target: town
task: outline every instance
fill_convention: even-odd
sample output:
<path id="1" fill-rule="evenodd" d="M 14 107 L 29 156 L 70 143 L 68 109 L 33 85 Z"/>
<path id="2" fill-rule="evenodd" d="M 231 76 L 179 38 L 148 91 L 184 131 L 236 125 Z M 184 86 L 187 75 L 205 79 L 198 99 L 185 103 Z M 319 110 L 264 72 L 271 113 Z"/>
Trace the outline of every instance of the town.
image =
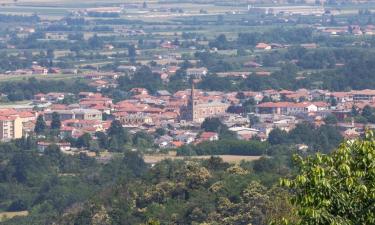
<path id="1" fill-rule="evenodd" d="M 12 225 L 45 224 L 122 224 L 126 225 L 197 224 L 225 225 L 242 224 L 264 225 L 273 224 L 374 224 L 374 153 L 375 145 L 375 2 L 366 0 L 84 0 L 3 0 L 0 4 L 0 224 Z"/>
<path id="2" fill-rule="evenodd" d="M 114 103 L 113 99 L 98 92 L 80 92 L 76 95 L 69 93 L 39 93 L 35 95 L 31 104 L 23 105 L 13 105 L 0 110 L 0 121 L 1 127 L 0 140 L 5 141 L 26 137 L 34 134 L 40 124 L 39 117 L 46 124 L 45 128 L 50 127 L 55 115 L 61 124 L 57 129 L 60 140 L 57 144 L 61 145 L 67 150 L 71 150 L 70 143 L 64 142 L 66 137 L 78 138 L 87 133 L 93 140 L 97 139 L 98 132 L 107 132 L 114 120 L 119 121 L 123 127 L 128 129 L 130 133 L 144 132 L 153 137 L 154 141 L 148 147 L 165 148 L 177 148 L 183 145 L 218 140 L 220 135 L 216 132 L 206 132 L 202 126 L 204 122 L 217 117 L 239 140 L 249 140 L 254 139 L 267 140 L 269 133 L 276 128 L 289 132 L 299 123 L 311 123 L 318 127 L 324 124 L 335 124 L 343 136 L 349 139 L 357 138 L 367 129 L 375 129 L 375 118 L 371 111 L 375 106 L 375 90 L 360 90 L 344 92 L 334 92 L 316 89 L 311 90 L 301 89 L 295 91 L 285 90 L 244 91 L 234 92 L 206 91 L 195 88 L 197 80 L 192 80 L 190 89 L 182 90 L 172 93 L 165 90 L 157 90 L 153 96 L 144 88 L 132 88 L 128 99 Z M 103 76 L 96 74 L 87 75 L 93 84 L 110 85 L 116 84 L 117 75 Z M 42 134 L 38 143 L 39 149 L 44 149 L 46 145 Z M 64 104 L 66 98 L 76 98 L 78 103 Z M 199 72 L 194 70 L 195 76 L 204 76 L 206 69 Z"/>

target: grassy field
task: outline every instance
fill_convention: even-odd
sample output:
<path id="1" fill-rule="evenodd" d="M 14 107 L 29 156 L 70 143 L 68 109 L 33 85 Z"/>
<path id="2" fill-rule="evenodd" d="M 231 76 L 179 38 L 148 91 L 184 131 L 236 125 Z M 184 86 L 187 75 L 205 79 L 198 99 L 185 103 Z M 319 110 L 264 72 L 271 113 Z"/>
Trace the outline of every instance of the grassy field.
<path id="1" fill-rule="evenodd" d="M 194 159 L 208 159 L 212 156 L 195 156 L 187 157 L 171 155 L 144 155 L 144 159 L 146 163 L 150 163 L 151 164 L 159 162 L 166 159 L 170 159 L 174 160 L 179 159 L 187 159 L 185 160 Z M 262 156 L 247 156 L 229 155 L 220 155 L 224 162 L 233 163 L 237 163 L 243 160 L 246 161 L 252 161 L 257 160 Z"/>
<path id="2" fill-rule="evenodd" d="M 61 74 L 43 75 L 39 75 L 36 74 L 32 75 L 0 75 L 0 83 L 2 82 L 15 81 L 19 81 L 26 80 L 30 78 L 34 78 L 48 80 L 60 80 L 71 79 L 81 77 L 81 75 L 69 74 Z"/>
<path id="3" fill-rule="evenodd" d="M 27 211 L 21 211 L 17 212 L 0 212 L 0 222 L 4 222 L 4 221 L 12 218 L 18 216 L 26 216 L 30 213 Z"/>

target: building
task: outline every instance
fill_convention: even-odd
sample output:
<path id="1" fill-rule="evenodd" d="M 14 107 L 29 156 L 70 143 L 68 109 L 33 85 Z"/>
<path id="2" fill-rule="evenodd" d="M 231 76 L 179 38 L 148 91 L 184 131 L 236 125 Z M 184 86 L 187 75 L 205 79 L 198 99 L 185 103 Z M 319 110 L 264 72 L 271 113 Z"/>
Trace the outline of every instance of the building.
<path id="1" fill-rule="evenodd" d="M 46 75 L 48 74 L 48 70 L 47 68 L 35 65 L 35 66 L 32 67 L 32 74 L 42 75 Z"/>
<path id="2" fill-rule="evenodd" d="M 264 43 L 258 43 L 255 48 L 257 49 L 264 50 L 271 50 L 272 48 L 272 46 L 268 44 Z"/>
<path id="3" fill-rule="evenodd" d="M 256 109 L 257 113 L 276 114 L 289 115 L 293 115 L 301 113 L 314 112 L 318 111 L 318 107 L 312 103 L 306 102 L 299 103 L 289 102 L 268 102 L 257 105 Z"/>
<path id="4" fill-rule="evenodd" d="M 207 68 L 201 67 L 203 68 L 190 68 L 186 70 L 186 74 L 189 78 L 191 77 L 195 79 L 200 79 L 205 76 L 206 76 L 208 72 Z"/>
<path id="5" fill-rule="evenodd" d="M 364 90 L 352 91 L 353 99 L 355 101 L 374 101 L 375 99 L 375 90 L 365 89 L 367 90 Z"/>
<path id="6" fill-rule="evenodd" d="M 22 119 L 18 116 L 0 116 L 0 141 L 8 141 L 14 139 L 22 138 L 23 132 L 23 128 Z"/>
<path id="7" fill-rule="evenodd" d="M 51 92 L 46 94 L 41 93 L 34 95 L 34 97 L 33 101 L 36 103 L 52 102 L 56 102 L 64 100 L 64 99 L 66 95 L 67 94 L 63 93 Z"/>
<path id="8" fill-rule="evenodd" d="M 37 143 L 37 147 L 40 152 L 44 152 L 46 148 L 47 148 L 52 145 L 56 145 L 61 151 L 70 151 L 71 149 L 71 144 L 67 142 L 59 143 L 53 143 L 40 141 L 40 142 Z"/>
<path id="9" fill-rule="evenodd" d="M 195 92 L 194 82 L 192 82 L 192 86 L 191 91 L 190 98 L 188 102 L 187 106 L 183 106 L 181 110 L 181 119 L 184 120 L 196 122 L 202 123 L 206 118 L 212 117 L 215 117 L 219 115 L 223 115 L 229 107 L 231 105 L 219 101 L 203 102 L 200 101 Z"/>
<path id="10" fill-rule="evenodd" d="M 116 119 L 120 121 L 122 125 L 127 126 L 140 126 L 146 124 L 152 124 L 153 122 L 152 118 L 148 115 L 143 113 L 130 114 L 121 112 L 116 114 Z"/>
<path id="11" fill-rule="evenodd" d="M 49 121 L 52 120 L 52 115 L 54 112 L 58 113 L 59 117 L 61 121 L 74 119 L 83 120 L 102 120 L 102 112 L 98 110 L 94 109 L 85 109 L 79 108 L 81 109 L 63 110 L 57 110 L 49 111 L 44 114 L 45 120 Z"/>

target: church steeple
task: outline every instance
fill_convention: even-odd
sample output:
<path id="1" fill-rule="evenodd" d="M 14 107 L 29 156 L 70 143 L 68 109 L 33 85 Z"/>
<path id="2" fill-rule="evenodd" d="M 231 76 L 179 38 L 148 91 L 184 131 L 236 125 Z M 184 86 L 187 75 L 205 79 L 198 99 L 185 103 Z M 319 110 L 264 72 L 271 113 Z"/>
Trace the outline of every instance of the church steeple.
<path id="1" fill-rule="evenodd" d="M 191 103 L 195 102 L 197 101 L 197 97 L 195 87 L 195 83 L 196 85 L 197 81 L 193 79 L 191 82 L 191 88 L 190 99 Z"/>
<path id="2" fill-rule="evenodd" d="M 196 116 L 197 116 L 196 107 L 197 103 L 198 105 L 198 100 L 195 91 L 195 85 L 196 81 L 193 79 L 191 82 L 191 90 L 189 102 L 188 106 L 189 110 L 188 109 L 190 116 L 189 114 L 189 118 L 193 121 L 194 121 Z"/>

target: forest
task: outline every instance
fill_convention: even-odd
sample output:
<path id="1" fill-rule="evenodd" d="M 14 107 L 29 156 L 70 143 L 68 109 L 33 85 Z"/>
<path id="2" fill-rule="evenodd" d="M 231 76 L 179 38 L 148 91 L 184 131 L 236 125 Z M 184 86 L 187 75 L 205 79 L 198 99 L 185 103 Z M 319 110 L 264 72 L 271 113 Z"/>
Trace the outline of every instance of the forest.
<path id="1" fill-rule="evenodd" d="M 293 151 L 285 147 L 274 145 L 272 154 L 253 162 L 241 162 L 237 164 L 224 163 L 220 157 L 212 157 L 206 160 L 165 160 L 152 166 L 145 163 L 140 152 L 126 151 L 107 162 L 101 163 L 83 154 L 75 156 L 64 155 L 56 146 L 50 146 L 42 153 L 35 149 L 31 140 L 20 140 L 0 145 L 0 198 L 2 203 L 0 209 L 16 211 L 28 210 L 31 214 L 26 217 L 17 217 L 6 221 L 1 224 L 163 224 L 200 224 L 204 223 L 215 224 L 279 224 L 282 220 L 289 224 L 327 224 L 327 221 L 335 221 L 341 224 L 354 224 L 359 221 L 369 224 L 374 221 L 374 205 L 371 201 L 373 194 L 373 164 L 371 158 L 374 154 L 374 135 L 369 131 L 364 138 L 349 144 L 343 144 L 336 150 L 326 154 L 309 154 Z M 314 200 L 305 202 L 306 193 Z M 317 166 L 322 166 L 323 173 L 316 170 Z M 342 198 L 342 202 L 336 202 L 335 196 Z M 353 198 L 362 199 L 353 205 Z M 318 210 L 326 214 L 312 214 Z M 349 179 L 342 184 L 341 179 Z M 338 206 L 344 211 L 336 211 Z M 295 158 L 294 163 L 291 159 L 292 154 Z M 352 174 L 351 170 L 358 172 Z"/>

